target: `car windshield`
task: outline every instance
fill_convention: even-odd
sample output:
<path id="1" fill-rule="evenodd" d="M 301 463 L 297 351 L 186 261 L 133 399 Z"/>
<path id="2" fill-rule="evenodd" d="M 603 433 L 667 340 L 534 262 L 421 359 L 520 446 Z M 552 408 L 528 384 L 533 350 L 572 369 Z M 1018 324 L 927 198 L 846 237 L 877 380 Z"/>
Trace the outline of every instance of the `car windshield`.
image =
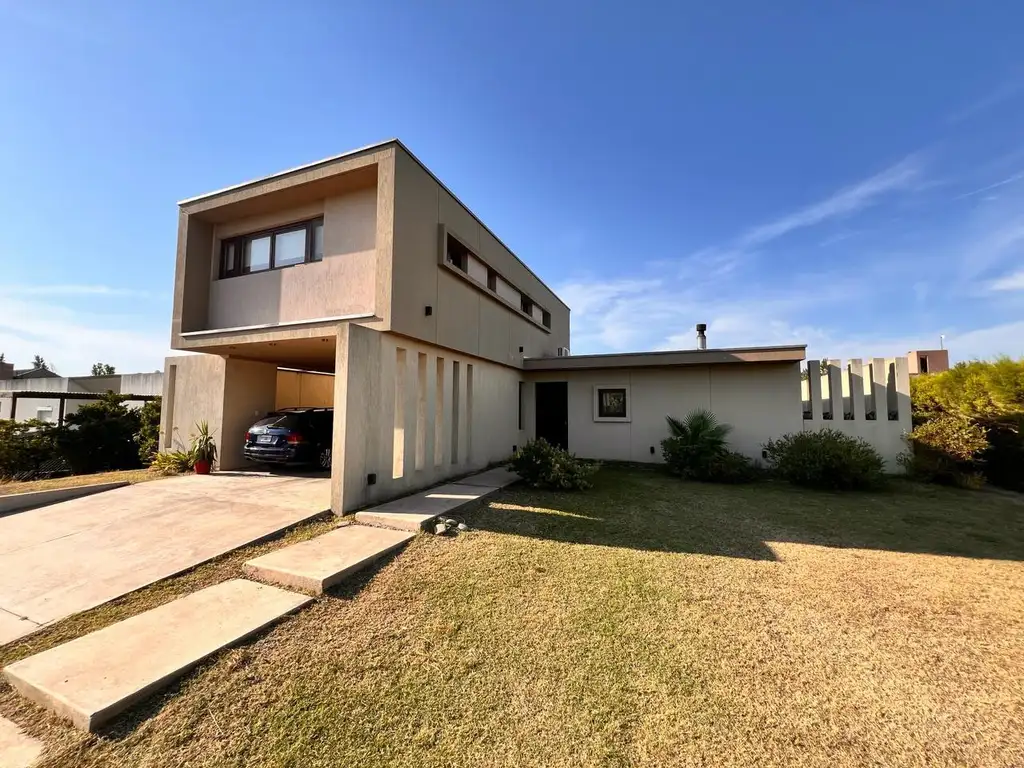
<path id="1" fill-rule="evenodd" d="M 299 422 L 297 414 L 291 413 L 273 413 L 255 423 L 253 427 L 274 427 L 291 429 L 296 427 Z"/>

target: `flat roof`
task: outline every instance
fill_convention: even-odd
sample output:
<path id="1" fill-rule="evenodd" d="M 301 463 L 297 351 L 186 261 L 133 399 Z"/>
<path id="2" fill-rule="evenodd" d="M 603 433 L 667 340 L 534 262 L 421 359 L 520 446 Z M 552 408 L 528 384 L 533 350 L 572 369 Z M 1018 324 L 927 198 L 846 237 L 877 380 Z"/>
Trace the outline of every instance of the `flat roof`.
<path id="1" fill-rule="evenodd" d="M 555 299 L 567 309 L 572 309 L 492 230 L 425 164 L 397 137 L 344 152 L 340 154 L 243 182 L 179 201 L 176 205 L 183 206 L 206 200 L 290 175 L 332 164 L 354 156 L 379 150 L 389 146 L 395 146 L 401 149 L 428 174 L 442 188 L 475 219 L 478 224 L 484 229 L 503 247 L 536 279 L 551 292 Z"/>
<path id="2" fill-rule="evenodd" d="M 527 358 L 523 360 L 524 371 L 548 371 L 651 367 L 669 367 L 695 365 L 709 365 L 802 362 L 806 357 L 806 345 L 791 345 L 710 349 L 702 350 L 698 349 L 606 354 L 574 355 L 559 357 Z"/>

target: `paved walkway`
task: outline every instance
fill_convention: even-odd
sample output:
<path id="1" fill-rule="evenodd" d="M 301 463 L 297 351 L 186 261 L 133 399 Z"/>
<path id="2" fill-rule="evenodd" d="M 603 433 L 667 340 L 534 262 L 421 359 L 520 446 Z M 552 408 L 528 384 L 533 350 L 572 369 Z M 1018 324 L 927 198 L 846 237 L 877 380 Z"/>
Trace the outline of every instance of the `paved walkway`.
<path id="1" fill-rule="evenodd" d="M 428 530 L 432 522 L 439 516 L 452 513 L 463 506 L 499 490 L 517 481 L 519 476 L 504 468 L 495 468 L 459 480 L 453 483 L 432 488 L 356 513 L 355 518 L 358 523 L 410 531 Z"/>
<path id="2" fill-rule="evenodd" d="M 209 476 L 187 476 L 143 483 L 0 518 L 0 646 L 50 623 L 96 606 L 293 525 L 330 508 L 330 482 L 327 478 L 276 476 L 260 473 L 220 473 Z"/>

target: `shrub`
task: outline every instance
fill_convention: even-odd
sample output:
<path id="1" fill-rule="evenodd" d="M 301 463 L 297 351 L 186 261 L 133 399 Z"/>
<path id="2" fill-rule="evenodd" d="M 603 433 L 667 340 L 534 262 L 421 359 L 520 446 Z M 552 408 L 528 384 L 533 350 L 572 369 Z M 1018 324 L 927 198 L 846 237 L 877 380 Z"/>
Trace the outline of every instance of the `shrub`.
<path id="1" fill-rule="evenodd" d="M 139 451 L 135 436 L 140 432 L 140 418 L 139 411 L 124 406 L 125 397 L 109 392 L 95 402 L 84 405 L 65 419 L 65 426 L 57 432 L 57 448 L 76 474 L 87 474 L 101 471 L 133 469 L 140 467 Z"/>
<path id="2" fill-rule="evenodd" d="M 38 420 L 31 420 L 19 422 L 11 420 L 0 420 L 0 480 L 29 479 L 35 476 L 45 464 L 58 456 L 55 441 L 57 429 L 54 425 Z"/>
<path id="3" fill-rule="evenodd" d="M 862 438 L 854 438 L 829 427 L 819 431 L 790 433 L 764 444 L 769 467 L 779 476 L 793 484 L 822 489 L 842 490 L 872 488 L 882 483 L 884 462 L 878 452 Z"/>
<path id="4" fill-rule="evenodd" d="M 731 484 L 754 482 L 761 477 L 762 470 L 759 464 L 750 460 L 747 456 L 735 451 L 726 450 L 711 459 L 707 466 L 706 476 L 697 479 L 709 482 Z"/>
<path id="5" fill-rule="evenodd" d="M 147 466 L 151 463 L 159 448 L 159 433 L 161 414 L 161 397 L 145 403 L 138 411 L 140 426 L 135 438 L 138 445 L 138 456 L 142 465 Z"/>
<path id="6" fill-rule="evenodd" d="M 513 470 L 529 485 L 536 488 L 545 488 L 559 490 L 582 490 L 591 487 L 590 479 L 600 466 L 595 463 L 587 462 L 579 459 L 565 450 L 551 444 L 542 438 L 529 442 L 515 453 L 509 465 L 509 469 Z"/>
<path id="7" fill-rule="evenodd" d="M 195 462 L 195 457 L 191 451 L 169 451 L 155 454 L 152 459 L 150 469 L 155 472 L 166 475 L 174 475 L 190 471 L 193 467 Z"/>
<path id="8" fill-rule="evenodd" d="M 980 425 L 987 430 L 988 445 L 979 454 L 981 469 L 988 481 L 997 486 L 1016 491 L 1024 491 L 1024 433 L 1024 413 L 1014 413 L 987 420 Z"/>
<path id="9" fill-rule="evenodd" d="M 908 453 L 901 457 L 901 463 L 909 475 L 928 482 L 974 488 L 983 484 L 983 477 L 979 471 L 978 456 L 988 447 L 987 430 L 964 415 L 941 412 L 917 426 L 907 438 L 910 449 Z"/>
<path id="10" fill-rule="evenodd" d="M 694 409 L 681 420 L 666 416 L 671 436 L 662 441 L 662 455 L 670 473 L 683 478 L 709 482 L 736 483 L 753 481 L 757 475 L 757 467 L 746 457 L 727 448 L 727 437 L 731 429 L 730 425 L 719 422 L 713 413 L 705 409 Z"/>

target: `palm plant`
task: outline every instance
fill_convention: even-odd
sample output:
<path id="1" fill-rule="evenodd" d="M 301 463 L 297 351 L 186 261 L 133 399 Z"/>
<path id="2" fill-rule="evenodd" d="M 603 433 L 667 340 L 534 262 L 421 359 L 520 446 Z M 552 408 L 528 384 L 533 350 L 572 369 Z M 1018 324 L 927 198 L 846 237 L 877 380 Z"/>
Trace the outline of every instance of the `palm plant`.
<path id="1" fill-rule="evenodd" d="M 217 448 L 207 422 L 204 420 L 199 422 L 195 425 L 197 432 L 192 438 L 191 451 L 195 461 L 211 464 L 216 460 L 217 454 Z"/>
<path id="2" fill-rule="evenodd" d="M 724 450 L 727 444 L 727 438 L 732 429 L 731 425 L 719 422 L 715 414 L 705 408 L 698 408 L 691 411 L 681 421 L 671 416 L 666 417 L 672 437 L 682 439 L 683 444 L 699 448 L 701 452 L 716 453 Z"/>
<path id="3" fill-rule="evenodd" d="M 684 477 L 700 478 L 706 476 L 712 463 L 728 452 L 727 439 L 732 427 L 720 422 L 712 412 L 703 408 L 698 408 L 691 411 L 681 420 L 670 416 L 666 416 L 671 436 L 662 442 L 663 455 L 671 471 Z"/>

